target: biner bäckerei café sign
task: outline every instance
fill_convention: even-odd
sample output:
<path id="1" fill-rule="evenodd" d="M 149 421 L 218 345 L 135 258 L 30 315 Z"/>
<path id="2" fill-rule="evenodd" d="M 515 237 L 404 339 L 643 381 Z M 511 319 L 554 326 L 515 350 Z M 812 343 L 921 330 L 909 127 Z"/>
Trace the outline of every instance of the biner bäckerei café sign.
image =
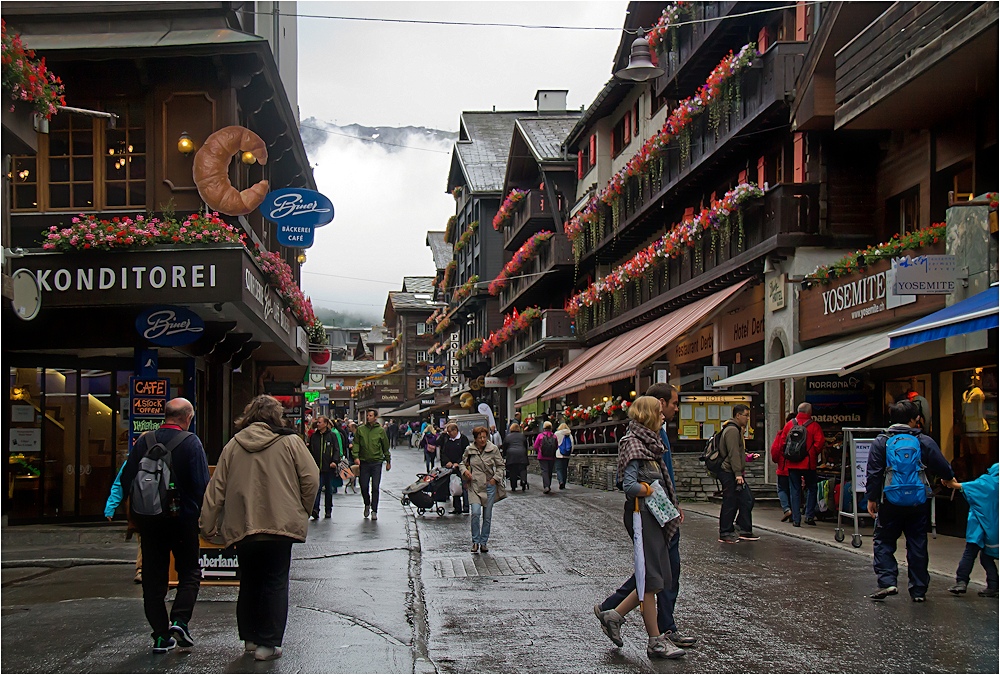
<path id="1" fill-rule="evenodd" d="M 332 202 L 319 192 L 297 188 L 284 188 L 268 193 L 259 209 L 264 218 L 276 224 L 276 238 L 282 246 L 298 248 L 310 248 L 314 240 L 314 229 L 333 221 L 334 209 Z"/>

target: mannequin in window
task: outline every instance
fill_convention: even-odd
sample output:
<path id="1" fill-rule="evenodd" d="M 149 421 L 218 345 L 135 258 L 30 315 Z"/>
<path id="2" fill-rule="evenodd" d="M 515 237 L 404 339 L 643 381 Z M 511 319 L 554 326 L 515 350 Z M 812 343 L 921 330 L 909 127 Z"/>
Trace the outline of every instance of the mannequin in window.
<path id="1" fill-rule="evenodd" d="M 969 386 L 962 395 L 963 405 L 963 416 L 965 420 L 966 431 L 970 433 L 989 431 L 989 426 L 984 415 L 984 409 L 985 395 L 981 387 L 981 376 L 978 371 L 971 376 Z"/>

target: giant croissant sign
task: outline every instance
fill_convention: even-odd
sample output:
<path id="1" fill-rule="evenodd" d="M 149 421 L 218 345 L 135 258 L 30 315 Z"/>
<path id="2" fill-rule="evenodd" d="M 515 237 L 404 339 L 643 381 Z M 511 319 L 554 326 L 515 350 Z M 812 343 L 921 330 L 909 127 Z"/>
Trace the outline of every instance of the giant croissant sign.
<path id="1" fill-rule="evenodd" d="M 319 192 L 297 188 L 285 188 L 269 192 L 260 206 L 262 216 L 277 225 L 277 241 L 284 247 L 307 248 L 312 246 L 314 238 L 314 228 L 330 223 L 335 215 L 332 202 Z"/>

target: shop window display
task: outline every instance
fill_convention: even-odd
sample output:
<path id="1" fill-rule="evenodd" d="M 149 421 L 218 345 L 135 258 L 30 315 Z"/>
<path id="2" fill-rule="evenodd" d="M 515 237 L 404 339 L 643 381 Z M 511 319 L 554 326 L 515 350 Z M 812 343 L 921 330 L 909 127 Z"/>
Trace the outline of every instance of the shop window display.
<path id="1" fill-rule="evenodd" d="M 997 462 L 998 452 L 998 389 L 997 366 L 950 372 L 943 374 L 951 377 L 953 409 L 951 432 L 954 454 L 952 464 L 956 474 L 963 480 L 970 480 L 984 473 L 992 464 Z"/>

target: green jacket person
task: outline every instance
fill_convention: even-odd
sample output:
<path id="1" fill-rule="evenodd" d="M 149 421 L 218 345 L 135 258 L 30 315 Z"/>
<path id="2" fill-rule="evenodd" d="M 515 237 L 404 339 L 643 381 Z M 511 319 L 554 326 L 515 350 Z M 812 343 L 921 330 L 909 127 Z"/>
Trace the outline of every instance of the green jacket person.
<path id="1" fill-rule="evenodd" d="M 354 446 L 351 452 L 354 465 L 359 466 L 359 481 L 365 506 L 364 517 L 377 520 L 380 481 L 382 468 L 381 463 L 385 461 L 385 471 L 391 470 L 390 444 L 385 430 L 377 421 L 377 414 L 375 410 L 367 410 L 365 423 L 357 428 L 354 439 Z"/>

